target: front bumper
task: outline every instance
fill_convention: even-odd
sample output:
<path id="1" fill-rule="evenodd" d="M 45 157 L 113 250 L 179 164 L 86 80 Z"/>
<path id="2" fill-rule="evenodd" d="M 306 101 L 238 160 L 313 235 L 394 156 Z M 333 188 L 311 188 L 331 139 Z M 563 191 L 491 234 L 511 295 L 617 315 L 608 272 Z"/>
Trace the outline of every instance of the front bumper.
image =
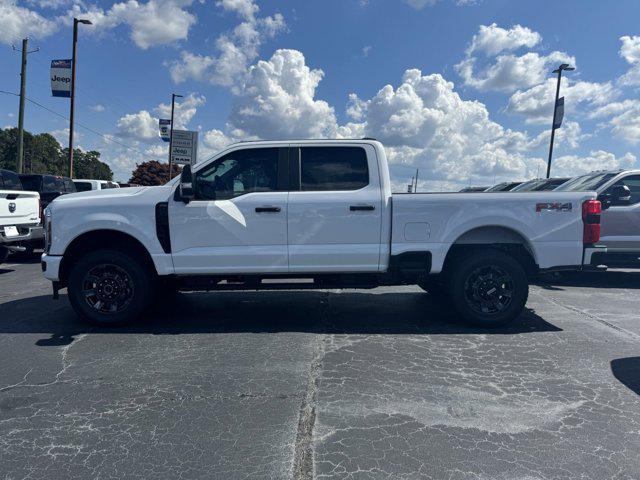
<path id="1" fill-rule="evenodd" d="M 60 266 L 62 261 L 63 256 L 55 255 L 42 254 L 41 259 L 41 264 L 43 272 L 44 277 L 49 280 L 56 282 L 59 281 Z"/>
<path id="2" fill-rule="evenodd" d="M 0 227 L 0 244 L 7 245 L 16 245 L 27 242 L 44 241 L 44 227 L 40 225 L 31 226 L 19 225 L 17 227 L 19 232 L 19 236 L 13 236 L 9 237 L 5 235 L 4 227 Z"/>

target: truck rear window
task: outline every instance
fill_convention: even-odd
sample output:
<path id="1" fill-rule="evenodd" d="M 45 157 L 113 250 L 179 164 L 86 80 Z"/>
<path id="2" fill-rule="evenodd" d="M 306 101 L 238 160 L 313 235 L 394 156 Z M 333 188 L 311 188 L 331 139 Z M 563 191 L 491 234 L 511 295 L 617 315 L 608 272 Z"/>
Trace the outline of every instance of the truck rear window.
<path id="1" fill-rule="evenodd" d="M 348 190 L 355 190 L 365 187 L 369 182 L 369 176 L 366 153 L 362 147 L 301 147 L 301 190 L 305 191 Z"/>
<path id="2" fill-rule="evenodd" d="M 91 182 L 75 181 L 74 182 L 76 189 L 76 191 L 80 192 L 89 191 L 92 189 Z"/>
<path id="3" fill-rule="evenodd" d="M 21 175 L 20 178 L 24 189 L 30 191 L 34 191 L 41 192 L 41 176 Z"/>
<path id="4" fill-rule="evenodd" d="M 13 172 L 7 170 L 0 172 L 0 188 L 7 190 L 23 190 L 23 187 L 18 175 Z"/>

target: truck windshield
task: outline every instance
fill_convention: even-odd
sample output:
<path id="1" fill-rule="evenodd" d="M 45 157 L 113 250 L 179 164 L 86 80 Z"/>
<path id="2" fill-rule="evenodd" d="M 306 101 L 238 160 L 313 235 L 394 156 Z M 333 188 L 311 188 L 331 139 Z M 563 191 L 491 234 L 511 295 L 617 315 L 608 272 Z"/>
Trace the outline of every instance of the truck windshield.
<path id="1" fill-rule="evenodd" d="M 555 191 L 591 191 L 596 190 L 617 174 L 613 173 L 600 172 L 602 173 L 584 175 L 568 181 L 555 189 Z"/>

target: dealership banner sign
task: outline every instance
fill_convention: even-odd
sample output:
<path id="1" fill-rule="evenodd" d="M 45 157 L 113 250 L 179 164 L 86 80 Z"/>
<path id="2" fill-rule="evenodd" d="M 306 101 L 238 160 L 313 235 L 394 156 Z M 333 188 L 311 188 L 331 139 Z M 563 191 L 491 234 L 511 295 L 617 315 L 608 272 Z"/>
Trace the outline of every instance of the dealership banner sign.
<path id="1" fill-rule="evenodd" d="M 564 97 L 560 97 L 557 101 L 555 107 L 553 127 L 555 129 L 559 129 L 562 123 L 564 116 Z"/>
<path id="2" fill-rule="evenodd" d="M 166 142 L 170 142 L 170 128 L 171 120 L 167 119 L 159 119 L 159 123 L 160 135 L 161 139 Z"/>
<path id="3" fill-rule="evenodd" d="M 71 59 L 59 59 L 51 61 L 51 74 L 50 72 L 52 95 L 55 97 L 71 97 Z"/>
<path id="4" fill-rule="evenodd" d="M 171 145 L 171 161 L 176 164 L 187 165 L 185 164 L 194 165 L 197 160 L 198 131 L 192 131 L 174 130 Z"/>

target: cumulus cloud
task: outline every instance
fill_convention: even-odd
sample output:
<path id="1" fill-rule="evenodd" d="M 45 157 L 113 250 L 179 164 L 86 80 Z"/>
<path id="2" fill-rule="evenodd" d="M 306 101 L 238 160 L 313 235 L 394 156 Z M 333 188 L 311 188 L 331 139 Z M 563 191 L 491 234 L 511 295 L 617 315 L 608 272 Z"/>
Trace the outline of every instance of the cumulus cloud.
<path id="1" fill-rule="evenodd" d="M 153 111 L 159 116 L 152 116 L 150 112 L 146 110 L 140 110 L 139 112 L 125 115 L 118 120 L 116 125 L 120 136 L 131 138 L 141 142 L 150 142 L 159 139 L 159 118 L 170 118 L 171 112 L 171 104 L 160 103 Z M 181 101 L 177 100 L 175 106 L 174 119 L 175 129 L 185 129 L 196 113 L 198 107 L 205 104 L 206 100 L 204 96 L 194 94 L 190 94 Z"/>
<path id="2" fill-rule="evenodd" d="M 517 25 L 509 29 L 498 27 L 495 23 L 488 26 L 481 25 L 478 32 L 473 38 L 466 52 L 465 58 L 454 67 L 466 85 L 482 91 L 494 90 L 499 91 L 512 92 L 518 89 L 528 88 L 544 82 L 553 66 L 562 63 L 569 63 L 575 66 L 575 58 L 563 52 L 555 51 L 545 55 L 534 52 L 530 52 L 520 55 L 501 52 L 511 52 L 524 47 L 530 48 L 536 46 L 541 40 L 540 34 L 525 27 Z M 484 57 L 477 57 L 479 53 L 484 53 Z M 477 63 L 481 63 L 480 69 Z"/>
<path id="3" fill-rule="evenodd" d="M 257 17 L 260 8 L 251 0 L 221 0 L 215 4 L 227 11 L 235 12 L 243 21 L 230 32 L 219 36 L 216 41 L 217 54 L 213 55 L 203 55 L 183 50 L 179 59 L 170 63 L 170 72 L 174 83 L 180 83 L 190 79 L 198 81 L 207 81 L 213 85 L 233 86 L 243 77 L 250 63 L 258 57 L 259 48 L 266 38 L 271 38 L 286 27 L 282 14 L 264 17 Z"/>
<path id="4" fill-rule="evenodd" d="M 27 8 L 19 6 L 14 2 L 10 0 L 0 0 L 0 42 L 8 44 L 27 37 L 34 38 L 44 38 L 51 35 L 56 31 L 58 27 L 56 23 Z"/>
<path id="5" fill-rule="evenodd" d="M 150 113 L 146 110 L 142 110 L 134 114 L 128 114 L 122 117 L 117 121 L 117 125 L 120 135 L 142 141 L 150 141 L 158 138 L 159 134 L 158 119 L 152 117 Z"/>
<path id="6" fill-rule="evenodd" d="M 509 99 L 507 111 L 511 113 L 524 116 L 527 123 L 550 123 L 553 113 L 556 86 L 557 80 L 549 77 L 546 82 L 529 89 L 515 92 Z M 579 81 L 574 81 L 568 78 L 563 78 L 562 83 L 561 95 L 565 97 L 565 109 L 571 111 L 582 104 L 587 105 L 591 108 L 596 108 L 610 102 L 618 93 L 610 82 L 602 83 Z"/>
<path id="7" fill-rule="evenodd" d="M 475 52 L 481 52 L 489 56 L 494 56 L 504 51 L 513 51 L 523 47 L 531 48 L 535 46 L 543 39 L 539 33 L 518 24 L 509 29 L 498 27 L 496 23 L 489 25 L 480 25 L 478 34 L 475 34 L 467 51 L 469 55 Z"/>
<path id="8" fill-rule="evenodd" d="M 494 63 L 484 68 L 480 73 L 476 74 L 475 69 L 476 57 L 468 57 L 455 66 L 456 71 L 461 77 L 465 85 L 484 91 L 495 90 L 510 92 L 521 88 L 525 88 L 540 84 L 547 78 L 552 66 L 554 67 L 561 63 L 567 63 L 575 65 L 575 58 L 563 52 L 556 51 L 544 56 L 534 52 L 527 53 L 520 56 L 512 55 L 501 55 L 497 57 Z"/>
<path id="9" fill-rule="evenodd" d="M 261 61 L 249 68 L 246 78 L 234 101 L 229 119 L 230 129 L 239 131 L 244 136 L 256 136 L 260 138 L 317 138 L 336 135 L 336 120 L 333 108 L 324 101 L 315 99 L 315 91 L 324 74 L 321 69 L 310 69 L 305 63 L 304 54 L 295 50 L 277 50 L 268 61 Z"/>
<path id="10" fill-rule="evenodd" d="M 591 151 L 588 156 L 583 156 L 569 155 L 556 158 L 553 162 L 553 169 L 554 175 L 561 176 L 573 176 L 597 170 L 614 170 L 628 168 L 632 167 L 636 161 L 636 156 L 629 152 L 618 158 L 615 154 L 601 150 L 596 151 Z"/>
<path id="11" fill-rule="evenodd" d="M 618 54 L 628 62 L 631 66 L 629 70 L 619 78 L 619 83 L 624 86 L 636 86 L 640 85 L 640 36 L 621 36 L 620 40 L 622 44 Z"/>
<path id="12" fill-rule="evenodd" d="M 610 128 L 613 135 L 631 144 L 635 145 L 640 142 L 640 101 L 633 99 L 628 99 L 623 101 L 610 103 L 603 106 L 593 111 L 590 116 L 592 118 L 607 118 L 606 123 Z"/>
<path id="13" fill-rule="evenodd" d="M 352 94 L 350 101 L 350 111 L 353 119 L 361 122 L 363 134 L 377 138 L 385 143 L 392 170 L 396 177 L 407 171 L 406 167 L 420 168 L 425 178 L 448 185 L 473 183 L 488 183 L 505 178 L 526 178 L 538 169 L 543 159 L 526 157 L 522 152 L 530 141 L 526 134 L 505 129 L 491 119 L 485 105 L 479 102 L 463 100 L 455 90 L 454 85 L 438 74 L 423 75 L 419 69 L 406 70 L 399 87 L 385 86 L 369 100 L 362 100 Z"/>
<path id="14" fill-rule="evenodd" d="M 77 3 L 67 13 L 63 20 L 66 24 L 70 25 L 75 17 L 87 18 L 93 22 L 93 28 L 87 29 L 87 33 L 100 32 L 124 24 L 128 25 L 131 30 L 131 38 L 138 47 L 145 49 L 155 46 L 167 44 L 186 39 L 190 29 L 196 22 L 196 16 L 185 9 L 192 4 L 192 0 L 149 0 L 146 4 L 133 0 L 127 1 L 114 4 L 106 11 L 97 6 L 90 6 L 86 8 Z"/>

